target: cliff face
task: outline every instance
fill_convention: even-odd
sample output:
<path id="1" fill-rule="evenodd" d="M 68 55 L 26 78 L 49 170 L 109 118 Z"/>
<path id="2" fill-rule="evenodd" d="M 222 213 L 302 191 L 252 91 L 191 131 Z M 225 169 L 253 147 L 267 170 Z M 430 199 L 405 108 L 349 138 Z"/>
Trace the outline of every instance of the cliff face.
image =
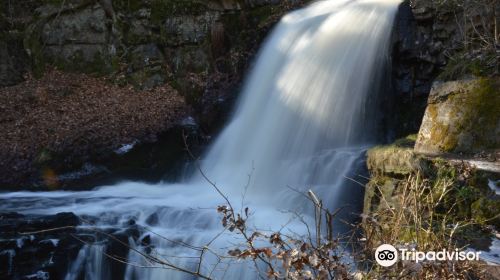
<path id="1" fill-rule="evenodd" d="M 494 75 L 499 73 L 498 45 L 499 35 L 496 28 L 500 13 L 500 6 L 493 1 L 478 1 L 473 4 L 466 1 L 446 2 L 440 2 L 424 0 L 402 2 L 395 24 L 393 39 L 392 64 L 392 94 L 387 102 L 389 113 L 398 117 L 392 120 L 388 120 L 389 126 L 393 128 L 393 140 L 418 131 L 427 105 L 427 98 L 435 80 L 451 80 L 460 79 L 472 75 L 484 77 Z"/>
<path id="2" fill-rule="evenodd" d="M 491 1 L 478 1 L 473 5 L 465 1 L 459 1 L 452 3 L 438 3 L 434 1 L 420 0 L 402 4 L 395 24 L 392 71 L 393 84 L 393 94 L 388 103 L 390 112 L 397 117 L 388 121 L 393 128 L 395 139 L 421 131 L 417 140 L 416 152 L 438 155 L 445 153 L 464 153 L 469 154 L 498 149 L 498 110 L 493 109 L 499 104 L 498 78 L 500 63 L 498 52 L 500 36 L 497 28 L 500 12 L 500 6 Z"/>
<path id="3" fill-rule="evenodd" d="M 9 40 L 0 53 L 14 58 L 2 64 L 0 69 L 12 73 L 0 85 L 12 85 L 22 80 L 22 74 L 31 67 L 36 75 L 41 75 L 47 65 L 53 65 L 62 70 L 108 75 L 112 75 L 113 82 L 120 84 L 130 84 L 137 88 L 148 89 L 166 83 L 171 84 L 193 104 L 200 105 L 208 92 L 224 91 L 238 84 L 249 60 L 258 48 L 260 42 L 274 22 L 286 11 L 302 4 L 299 0 L 281 1 L 268 0 L 258 1 L 220 0 L 199 1 L 195 0 L 150 0 L 146 1 L 96 0 L 69 0 L 65 1 L 22 1 L 23 3 L 4 3 L 3 32 Z M 19 47 L 24 45 L 24 52 L 14 54 L 15 44 Z"/>

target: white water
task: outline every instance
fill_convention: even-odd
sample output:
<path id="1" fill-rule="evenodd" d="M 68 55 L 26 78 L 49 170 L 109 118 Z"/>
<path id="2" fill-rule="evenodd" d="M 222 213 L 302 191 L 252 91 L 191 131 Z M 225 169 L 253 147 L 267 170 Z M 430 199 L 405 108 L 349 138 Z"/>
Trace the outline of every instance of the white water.
<path id="1" fill-rule="evenodd" d="M 386 61 L 392 26 L 399 0 L 362 0 L 358 1 L 330 0 L 317 2 L 306 8 L 289 14 L 282 19 L 267 41 L 247 82 L 232 120 L 218 138 L 202 161 L 202 168 L 210 179 L 215 182 L 237 207 L 249 206 L 254 211 L 250 223 L 262 229 L 277 229 L 286 224 L 288 232 L 305 233 L 303 225 L 295 221 L 290 222 L 291 215 L 288 211 L 308 212 L 307 201 L 287 186 L 305 191 L 311 187 L 321 197 L 327 206 L 333 209 L 352 203 L 359 207 L 360 195 L 346 179 L 360 163 L 365 147 L 373 141 L 377 117 L 375 108 L 378 83 Z M 223 229 L 214 208 L 224 203 L 223 199 L 198 175 L 185 182 L 174 184 L 161 184 L 151 185 L 129 182 L 82 192 L 8 193 L 0 195 L 1 210 L 38 214 L 50 214 L 67 211 L 99 217 L 99 226 L 116 226 L 133 217 L 139 225 L 147 225 L 146 219 L 156 213 L 160 221 L 147 227 L 162 236 L 201 247 Z M 83 270 L 88 279 L 102 278 L 107 275 L 106 264 L 111 260 L 103 260 L 99 245 L 94 248 L 84 247 L 68 273 L 67 279 L 74 279 Z M 176 257 L 165 257 L 170 261 L 186 266 L 194 265 L 193 259 L 177 257 L 194 255 L 190 250 L 153 236 L 152 241 L 159 254 Z M 128 266 L 125 279 L 184 279 L 187 275 L 166 269 L 147 269 Z M 233 264 L 226 274 L 216 270 L 215 275 L 229 279 L 256 279 L 247 263 Z M 221 236 L 211 247 L 220 249 L 239 242 L 238 237 L 228 233 Z M 131 251 L 128 261 L 141 263 L 140 258 Z M 209 258 L 204 265 L 204 272 L 208 273 L 213 261 Z"/>

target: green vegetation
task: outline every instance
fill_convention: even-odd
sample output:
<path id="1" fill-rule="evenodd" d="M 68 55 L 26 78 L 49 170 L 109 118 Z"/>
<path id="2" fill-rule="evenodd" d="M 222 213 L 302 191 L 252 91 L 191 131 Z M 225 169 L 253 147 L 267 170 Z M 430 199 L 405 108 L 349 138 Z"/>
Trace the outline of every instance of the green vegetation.
<path id="1" fill-rule="evenodd" d="M 417 135 L 415 133 L 404 138 L 398 139 L 392 145 L 377 146 L 371 149 L 367 153 L 367 166 L 373 173 L 379 175 L 386 174 L 390 174 L 395 176 L 406 175 L 413 172 L 414 170 L 418 170 L 422 171 L 426 169 L 426 161 L 420 156 L 416 155 L 413 151 Z"/>
<path id="2" fill-rule="evenodd" d="M 478 77 L 489 77 L 498 72 L 498 55 L 493 51 L 488 51 L 486 50 L 482 56 L 472 57 L 466 52 L 460 52 L 448 59 L 448 63 L 442 70 L 441 74 L 437 78 L 438 80 L 445 81 L 457 80 L 472 75 Z"/>
<path id="3" fill-rule="evenodd" d="M 134 12 L 135 11 L 139 10 L 144 5 L 144 1 L 140 0 L 113 0 L 113 8 L 118 11 Z"/>
<path id="4" fill-rule="evenodd" d="M 207 5 L 205 1 L 191 0 L 153 0 L 151 4 L 151 20 L 153 24 L 158 24 L 166 18 L 170 16 L 175 16 L 187 14 L 192 15 L 199 15 L 205 12 L 207 8 Z"/>
<path id="5" fill-rule="evenodd" d="M 433 159 L 417 156 L 408 148 L 400 147 L 394 145 L 383 147 L 375 147 L 368 152 L 368 166 L 372 174 L 372 177 L 366 188 L 364 213 L 369 215 L 380 216 L 380 211 L 385 211 L 392 206 L 397 209 L 402 205 L 406 205 L 400 200 L 407 195 L 408 188 L 420 188 L 417 200 L 423 203 L 427 203 L 431 200 L 436 200 L 432 205 L 433 215 L 442 219 L 446 218 L 449 223 L 467 221 L 475 226 L 488 224 L 500 229 L 500 218 L 499 214 L 500 201 L 493 198 L 494 195 L 488 186 L 488 178 L 497 179 L 498 175 L 491 174 L 479 171 L 464 163 L 460 164 L 455 164 L 440 158 Z M 419 186 L 411 186 L 415 183 Z"/>
<path id="6" fill-rule="evenodd" d="M 439 158 L 424 158 L 416 156 L 409 147 L 415 135 L 396 141 L 393 145 L 376 147 L 369 151 L 367 160 L 372 176 L 365 190 L 363 225 L 366 240 L 365 249 L 369 255 L 379 244 L 390 244 L 402 247 L 414 247 L 423 251 L 446 249 L 454 250 L 490 237 L 492 228 L 500 229 L 500 202 L 488 186 L 488 179 L 499 180 L 499 175 L 480 171 L 464 163 L 455 163 Z M 434 279 L 438 272 L 444 280 L 451 275 L 460 279 L 468 279 L 481 276 L 481 264 L 464 262 L 451 271 L 447 262 L 432 266 L 424 265 L 417 271 L 398 263 L 398 269 L 384 269 L 375 265 L 366 278 L 395 277 L 394 271 L 411 274 L 420 279 Z M 411 162 L 420 162 L 422 165 L 412 165 Z"/>

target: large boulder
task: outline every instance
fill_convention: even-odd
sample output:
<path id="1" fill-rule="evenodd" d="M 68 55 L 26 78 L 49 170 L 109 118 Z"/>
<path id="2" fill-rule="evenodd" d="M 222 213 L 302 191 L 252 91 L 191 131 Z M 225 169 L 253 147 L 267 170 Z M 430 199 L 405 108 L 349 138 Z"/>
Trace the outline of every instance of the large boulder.
<path id="1" fill-rule="evenodd" d="M 436 82 L 433 87 L 428 100 L 428 104 L 416 143 L 415 151 L 424 154 L 437 155 L 449 153 L 455 153 L 472 154 L 485 151 L 498 151 L 500 144 L 500 112 L 499 108 L 500 102 L 500 77 L 492 78 L 470 79 L 447 82 Z"/>

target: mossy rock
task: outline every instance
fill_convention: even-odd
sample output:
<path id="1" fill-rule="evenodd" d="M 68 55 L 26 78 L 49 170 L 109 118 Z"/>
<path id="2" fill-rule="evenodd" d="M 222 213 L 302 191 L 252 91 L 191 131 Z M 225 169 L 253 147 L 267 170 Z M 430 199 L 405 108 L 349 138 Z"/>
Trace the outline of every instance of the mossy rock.
<path id="1" fill-rule="evenodd" d="M 498 107 L 500 103 L 500 76 L 492 78 L 485 78 L 439 83 L 435 84 L 429 97 L 429 101 L 415 147 L 416 152 L 425 154 L 436 155 L 451 153 L 461 153 L 470 154 L 485 151 L 493 151 L 500 147 L 500 111 Z"/>
<path id="2" fill-rule="evenodd" d="M 500 229 L 500 198 L 495 198 L 481 197 L 471 205 L 471 213 L 473 220 L 479 223 L 494 225 L 498 229 Z"/>
<path id="3" fill-rule="evenodd" d="M 425 172 L 426 168 L 427 162 L 424 158 L 414 153 L 413 148 L 415 135 L 413 135 L 397 140 L 393 145 L 377 146 L 367 151 L 367 166 L 372 174 L 400 176 L 418 172 Z"/>
<path id="4" fill-rule="evenodd" d="M 152 0 L 151 5 L 151 21 L 155 24 L 161 23 L 164 20 L 169 17 L 177 15 L 199 15 L 204 13 L 207 11 L 208 5 L 207 6 L 208 1 L 190 0 Z"/>
<path id="5" fill-rule="evenodd" d="M 137 11 L 148 3 L 148 1 L 138 0 L 114 0 L 112 1 L 113 7 L 116 11 L 120 11 L 128 13 Z"/>
<path id="6" fill-rule="evenodd" d="M 365 189 L 364 204 L 364 208 L 363 212 L 367 214 L 370 213 L 381 210 L 381 208 L 393 207 L 396 202 L 394 196 L 396 193 L 398 182 L 398 180 L 396 179 L 384 176 L 376 176 L 371 178 Z M 387 201 L 387 204 L 381 202 L 383 201 Z"/>

